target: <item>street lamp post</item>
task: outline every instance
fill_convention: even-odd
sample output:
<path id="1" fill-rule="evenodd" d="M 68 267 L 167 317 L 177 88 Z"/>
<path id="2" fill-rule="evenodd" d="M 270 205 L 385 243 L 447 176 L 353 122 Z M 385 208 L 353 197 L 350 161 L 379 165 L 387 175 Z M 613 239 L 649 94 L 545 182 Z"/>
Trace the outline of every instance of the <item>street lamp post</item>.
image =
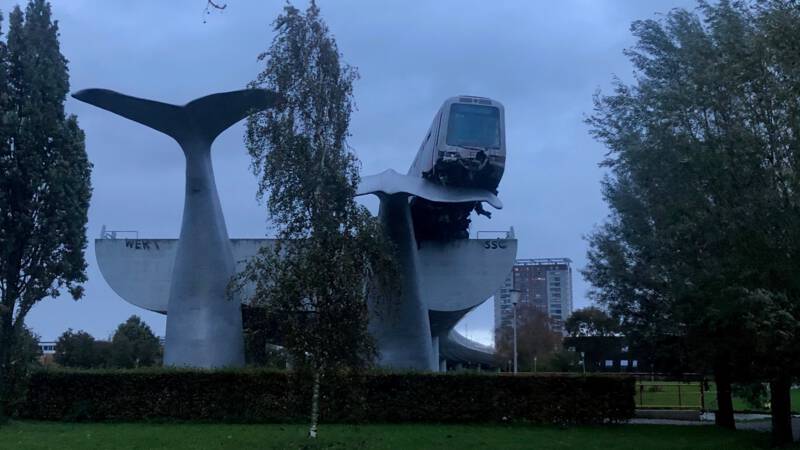
<path id="1" fill-rule="evenodd" d="M 583 375 L 587 374 L 586 373 L 585 364 L 585 354 L 584 352 L 580 352 L 582 371 Z"/>
<path id="2" fill-rule="evenodd" d="M 513 308 L 513 371 L 515 374 L 518 373 L 518 363 L 517 340 L 517 311 L 516 309 L 520 299 L 521 291 L 516 289 L 510 289 L 510 297 Z"/>

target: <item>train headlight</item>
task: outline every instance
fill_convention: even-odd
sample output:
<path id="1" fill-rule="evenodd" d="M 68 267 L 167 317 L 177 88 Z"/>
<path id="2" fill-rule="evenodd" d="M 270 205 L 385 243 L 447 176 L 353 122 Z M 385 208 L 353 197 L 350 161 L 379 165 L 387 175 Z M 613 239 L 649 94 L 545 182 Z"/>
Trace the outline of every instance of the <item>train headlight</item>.
<path id="1" fill-rule="evenodd" d="M 456 152 L 445 152 L 443 157 L 442 160 L 445 161 L 454 161 L 459 159 L 458 153 Z"/>

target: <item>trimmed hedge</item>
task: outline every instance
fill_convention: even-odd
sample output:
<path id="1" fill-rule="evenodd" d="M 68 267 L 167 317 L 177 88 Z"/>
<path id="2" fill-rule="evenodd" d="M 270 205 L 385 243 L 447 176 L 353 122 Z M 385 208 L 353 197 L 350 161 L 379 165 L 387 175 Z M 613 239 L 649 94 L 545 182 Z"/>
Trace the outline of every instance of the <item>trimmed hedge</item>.
<path id="1" fill-rule="evenodd" d="M 514 421 L 536 423 L 581 424 L 626 421 L 634 415 L 634 380 L 629 377 L 607 376 L 531 375 L 519 376 L 464 374 L 370 373 L 360 376 L 340 376 L 322 379 L 321 420 L 328 423 L 467 422 L 501 422 Z M 20 414 L 25 418 L 39 420 L 139 421 L 294 422 L 306 421 L 310 410 L 311 378 L 284 372 L 249 370 L 229 371 L 151 370 L 147 371 L 40 371 L 31 376 L 27 400 Z"/>

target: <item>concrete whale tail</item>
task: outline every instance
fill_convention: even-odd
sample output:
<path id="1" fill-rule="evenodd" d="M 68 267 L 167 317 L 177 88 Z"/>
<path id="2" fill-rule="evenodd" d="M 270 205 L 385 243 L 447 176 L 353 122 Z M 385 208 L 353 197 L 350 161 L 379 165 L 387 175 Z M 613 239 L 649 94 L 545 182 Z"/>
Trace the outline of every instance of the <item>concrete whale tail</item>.
<path id="1" fill-rule="evenodd" d="M 106 89 L 91 88 L 75 92 L 72 96 L 77 99 L 114 113 L 159 131 L 172 137 L 185 149 L 188 142 L 199 140 L 210 145 L 219 134 L 229 127 L 250 114 L 275 106 L 279 100 L 278 94 L 265 89 L 248 89 L 214 94 L 199 98 L 181 106 L 130 96 Z"/>

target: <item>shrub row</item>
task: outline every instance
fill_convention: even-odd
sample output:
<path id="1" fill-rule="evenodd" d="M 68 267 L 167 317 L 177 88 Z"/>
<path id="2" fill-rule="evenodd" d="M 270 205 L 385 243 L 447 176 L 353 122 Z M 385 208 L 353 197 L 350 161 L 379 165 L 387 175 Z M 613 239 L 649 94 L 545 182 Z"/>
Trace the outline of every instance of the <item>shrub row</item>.
<path id="1" fill-rule="evenodd" d="M 578 424 L 625 421 L 634 414 L 634 380 L 628 377 L 551 375 L 515 376 L 468 374 L 370 373 L 359 376 L 339 376 L 322 379 L 321 418 L 322 422 L 359 423 L 430 422 L 499 422 L 514 421 L 536 423 Z M 31 376 L 27 399 L 21 413 L 24 418 L 43 420 L 135 421 L 148 420 L 159 421 L 166 420 L 232 422 L 295 422 L 307 420 L 310 407 L 311 382 L 309 377 L 283 372 L 245 370 L 237 371 L 204 371 L 152 370 L 148 371 L 41 371 Z"/>

